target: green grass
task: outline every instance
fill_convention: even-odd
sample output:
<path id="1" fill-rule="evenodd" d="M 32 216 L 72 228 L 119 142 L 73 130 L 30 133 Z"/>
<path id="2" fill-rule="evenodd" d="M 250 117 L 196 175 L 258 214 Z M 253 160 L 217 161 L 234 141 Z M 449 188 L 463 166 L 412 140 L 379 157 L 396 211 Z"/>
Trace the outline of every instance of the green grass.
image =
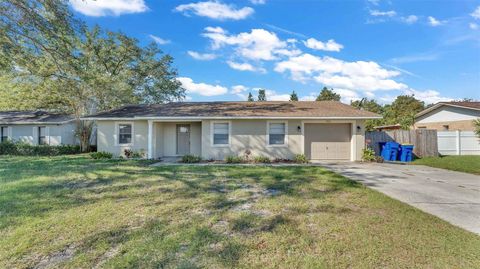
<path id="1" fill-rule="evenodd" d="M 433 167 L 446 169 L 456 171 L 470 173 L 480 175 L 480 156 L 475 156 L 469 155 L 471 156 L 453 156 L 431 157 L 427 157 L 420 159 L 416 159 L 413 164 L 425 165 Z"/>
<path id="2" fill-rule="evenodd" d="M 0 157 L 0 268 L 24 268 L 41 267 L 84 268 L 100 267 L 113 268 L 314 268 L 480 268 L 480 237 L 463 230 L 338 175 L 318 167 L 177 166 L 152 168 L 140 161 L 92 160 L 85 156 L 63 157 Z"/>

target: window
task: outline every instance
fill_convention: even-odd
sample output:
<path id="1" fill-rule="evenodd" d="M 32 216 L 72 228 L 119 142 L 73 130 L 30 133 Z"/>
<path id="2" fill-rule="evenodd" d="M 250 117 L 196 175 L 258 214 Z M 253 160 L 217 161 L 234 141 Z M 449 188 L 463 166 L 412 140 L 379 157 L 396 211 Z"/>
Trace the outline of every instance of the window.
<path id="1" fill-rule="evenodd" d="M 216 145 L 228 145 L 229 143 L 229 123 L 214 123 L 213 126 L 213 144 Z"/>
<path id="2" fill-rule="evenodd" d="M 268 126 L 268 144 L 271 145 L 285 145 L 286 141 L 286 123 L 269 123 Z"/>
<path id="3" fill-rule="evenodd" d="M 8 140 L 8 127 L 6 126 L 1 126 L 0 129 L 0 142 L 4 142 Z"/>
<path id="4" fill-rule="evenodd" d="M 39 126 L 38 129 L 38 144 L 41 145 L 45 145 L 47 144 L 46 135 L 46 127 L 44 126 Z"/>
<path id="5" fill-rule="evenodd" d="M 118 131 L 119 137 L 118 144 L 131 144 L 132 142 L 132 124 L 119 124 L 118 127 Z"/>

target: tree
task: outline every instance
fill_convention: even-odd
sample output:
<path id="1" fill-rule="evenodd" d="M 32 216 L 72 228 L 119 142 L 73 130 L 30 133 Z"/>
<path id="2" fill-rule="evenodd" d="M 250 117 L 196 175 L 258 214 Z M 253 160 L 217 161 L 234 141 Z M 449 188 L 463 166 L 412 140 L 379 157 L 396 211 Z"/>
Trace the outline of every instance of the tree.
<path id="1" fill-rule="evenodd" d="M 251 102 L 255 101 L 254 100 L 253 96 L 250 91 L 247 98 L 247 101 Z"/>
<path id="2" fill-rule="evenodd" d="M 383 105 L 378 104 L 374 99 L 362 98 L 361 100 L 351 101 L 350 105 L 360 110 L 370 111 L 371 112 L 379 114 L 383 114 L 384 110 L 382 106 Z M 379 126 L 384 124 L 384 119 L 375 119 L 373 120 L 366 120 L 365 123 L 365 129 L 368 131 L 373 131 L 375 126 Z"/>
<path id="3" fill-rule="evenodd" d="M 292 91 L 291 95 L 290 96 L 290 100 L 288 101 L 298 101 L 298 97 L 295 91 Z"/>
<path id="4" fill-rule="evenodd" d="M 324 87 L 321 91 L 319 95 L 316 99 L 316 101 L 326 101 L 330 100 L 335 101 L 340 101 L 341 97 L 341 96 L 333 91 L 333 89 L 330 89 L 330 90 L 326 87 Z"/>
<path id="5" fill-rule="evenodd" d="M 475 127 L 474 131 L 478 138 L 479 137 L 480 139 L 480 118 L 476 119 L 473 121 L 474 125 L 474 129 Z"/>
<path id="6" fill-rule="evenodd" d="M 265 90 L 263 89 L 259 89 L 258 94 L 258 96 L 257 100 L 260 101 L 267 101 L 266 96 Z"/>
<path id="7" fill-rule="evenodd" d="M 413 125 L 416 114 L 424 109 L 425 105 L 423 101 L 416 99 L 414 95 L 399 95 L 394 101 L 391 105 L 386 105 L 385 108 L 384 117 L 386 124 L 399 124 L 405 129 L 409 129 L 411 125 Z"/>
<path id="8" fill-rule="evenodd" d="M 31 103 L 37 108 L 49 109 L 75 114 L 80 126 L 88 128 L 88 124 L 80 124 L 79 117 L 101 110 L 107 110 L 127 104 L 158 103 L 183 99 L 185 91 L 176 79 L 177 71 L 171 67 L 173 59 L 168 55 L 164 55 L 154 43 L 144 47 L 140 46 L 137 40 L 117 32 L 106 31 L 97 26 L 90 29 L 82 22 L 74 18 L 68 7 L 67 1 L 55 0 L 46 1 L 40 0 L 8 0 L 0 3 L 0 66 L 2 71 L 0 82 L 12 86 L 5 89 L 0 97 L 5 98 L 0 104 L 7 109 L 27 109 Z M 77 132 L 84 135 L 84 130 Z"/>

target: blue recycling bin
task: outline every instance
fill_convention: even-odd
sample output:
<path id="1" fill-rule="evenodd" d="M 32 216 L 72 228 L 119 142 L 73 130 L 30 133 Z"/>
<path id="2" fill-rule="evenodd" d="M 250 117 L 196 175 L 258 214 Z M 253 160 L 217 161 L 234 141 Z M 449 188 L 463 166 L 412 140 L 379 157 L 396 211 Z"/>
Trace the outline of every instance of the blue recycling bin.
<path id="1" fill-rule="evenodd" d="M 399 149 L 400 145 L 398 143 L 394 142 L 388 142 L 384 143 L 380 143 L 381 155 L 382 158 L 386 161 L 393 161 L 397 160 L 397 156 Z"/>
<path id="2" fill-rule="evenodd" d="M 414 145 L 410 145 L 406 144 L 405 145 L 401 145 L 401 149 L 398 155 L 399 158 L 398 159 L 402 162 L 411 162 L 413 159 L 413 151 Z"/>

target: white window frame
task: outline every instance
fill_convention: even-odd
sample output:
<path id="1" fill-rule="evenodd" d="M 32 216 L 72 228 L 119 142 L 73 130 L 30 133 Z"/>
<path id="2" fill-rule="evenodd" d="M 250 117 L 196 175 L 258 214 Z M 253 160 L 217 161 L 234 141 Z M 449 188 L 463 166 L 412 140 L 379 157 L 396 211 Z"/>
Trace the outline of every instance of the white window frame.
<path id="1" fill-rule="evenodd" d="M 266 128 L 266 143 L 267 147 L 288 147 L 288 121 L 267 121 Z M 282 144 L 272 144 L 271 146 L 269 137 L 270 133 L 270 124 L 272 124 L 273 123 L 283 123 L 285 126 L 285 132 L 284 143 Z"/>
<path id="2" fill-rule="evenodd" d="M 6 127 L 7 131 L 6 138 L 7 136 L 7 141 L 11 141 L 12 139 L 12 128 L 10 126 L 4 125 L 0 125 L 0 127 L 4 128 Z M 1 140 L 1 136 L 0 138 Z"/>
<path id="3" fill-rule="evenodd" d="M 230 147 L 231 145 L 232 124 L 231 121 L 211 121 L 210 126 L 210 138 L 211 146 L 214 147 Z M 214 125 L 216 124 L 220 124 L 222 123 L 227 123 L 228 125 L 228 144 L 214 144 Z"/>
<path id="4" fill-rule="evenodd" d="M 124 122 L 116 122 L 115 125 L 115 132 L 114 136 L 115 140 L 115 146 L 134 146 L 135 134 L 134 122 L 132 121 L 126 121 Z M 120 144 L 119 142 L 120 136 L 119 127 L 120 125 L 124 125 L 126 124 L 130 124 L 131 126 L 131 143 L 126 143 Z"/>

